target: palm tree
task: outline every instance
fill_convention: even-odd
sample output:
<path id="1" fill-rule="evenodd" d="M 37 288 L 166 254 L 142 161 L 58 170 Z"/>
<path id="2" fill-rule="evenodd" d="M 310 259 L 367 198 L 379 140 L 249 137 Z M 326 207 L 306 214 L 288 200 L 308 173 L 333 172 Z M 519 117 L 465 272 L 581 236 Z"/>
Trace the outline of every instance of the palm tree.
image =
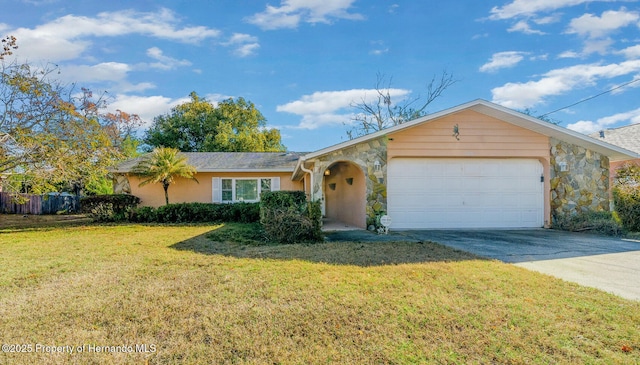
<path id="1" fill-rule="evenodd" d="M 132 170 L 134 174 L 142 177 L 143 179 L 139 186 L 143 186 L 152 183 L 162 183 L 165 195 L 165 200 L 167 205 L 169 204 L 168 191 L 169 185 L 173 183 L 176 177 L 180 177 L 192 179 L 198 182 L 194 175 L 197 169 L 187 163 L 187 157 L 181 154 L 179 150 L 172 148 L 158 147 L 148 154 L 144 156 Z"/>

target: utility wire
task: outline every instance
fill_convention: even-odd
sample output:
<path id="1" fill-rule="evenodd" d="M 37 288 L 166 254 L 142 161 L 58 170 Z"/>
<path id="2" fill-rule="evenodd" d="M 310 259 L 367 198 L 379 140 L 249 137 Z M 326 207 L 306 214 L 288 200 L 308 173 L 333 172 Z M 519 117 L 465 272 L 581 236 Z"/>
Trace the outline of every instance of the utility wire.
<path id="1" fill-rule="evenodd" d="M 640 81 L 640 78 L 633 80 L 625 83 L 613 88 L 598 94 L 581 100 L 572 104 L 552 111 L 541 115 L 536 118 L 542 118 L 546 116 L 571 107 L 582 103 L 595 98 L 611 92 L 633 83 L 638 82 Z"/>

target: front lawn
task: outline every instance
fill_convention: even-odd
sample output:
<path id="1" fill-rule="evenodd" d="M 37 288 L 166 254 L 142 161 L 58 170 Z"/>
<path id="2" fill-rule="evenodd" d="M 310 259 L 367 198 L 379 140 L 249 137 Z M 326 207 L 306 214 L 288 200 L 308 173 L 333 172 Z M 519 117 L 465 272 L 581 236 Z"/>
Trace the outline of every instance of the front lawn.
<path id="1" fill-rule="evenodd" d="M 115 363 L 174 364 L 178 363 L 297 364 L 334 363 L 338 364 L 493 363 L 531 364 L 568 363 L 632 364 L 640 362 L 640 303 L 627 300 L 496 261 L 486 260 L 430 243 L 366 243 L 352 242 L 286 245 L 264 244 L 251 226 L 236 224 L 224 226 L 94 225 L 20 230 L 0 229 L 0 343 L 39 346 L 39 353 L 0 353 L 0 363 Z M 72 346 L 73 352 L 49 354 L 44 346 Z"/>

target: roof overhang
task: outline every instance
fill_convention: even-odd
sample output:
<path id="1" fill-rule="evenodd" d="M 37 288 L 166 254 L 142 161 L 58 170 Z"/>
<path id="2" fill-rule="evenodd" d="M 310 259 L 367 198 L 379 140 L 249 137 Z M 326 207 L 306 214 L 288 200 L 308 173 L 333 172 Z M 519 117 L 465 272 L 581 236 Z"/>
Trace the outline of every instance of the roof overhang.
<path id="1" fill-rule="evenodd" d="M 456 113 L 466 110 L 472 110 L 538 133 L 569 143 L 581 146 L 606 156 L 612 161 L 619 161 L 640 158 L 639 154 L 583 134 L 539 119 L 484 100 L 478 99 L 395 126 L 347 141 L 301 156 L 292 176 L 296 177 L 301 174 L 299 170 L 302 163 L 329 153 L 384 136 L 389 136 L 394 133 Z"/>

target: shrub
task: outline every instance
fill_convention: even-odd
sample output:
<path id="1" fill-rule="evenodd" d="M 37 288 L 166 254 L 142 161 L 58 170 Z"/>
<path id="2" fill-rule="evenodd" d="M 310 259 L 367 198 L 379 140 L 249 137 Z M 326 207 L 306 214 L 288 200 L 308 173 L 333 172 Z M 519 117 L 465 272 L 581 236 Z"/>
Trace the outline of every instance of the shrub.
<path id="1" fill-rule="evenodd" d="M 301 191 L 274 191 L 272 192 L 265 192 L 261 194 L 260 202 L 261 206 L 268 209 L 272 208 L 283 207 L 292 207 L 290 206 L 300 207 L 304 206 L 307 201 L 305 192 Z"/>
<path id="2" fill-rule="evenodd" d="M 132 222 L 147 223 L 156 222 L 157 220 L 156 209 L 152 207 L 139 207 L 141 208 L 134 209 L 131 213 L 129 220 Z"/>
<path id="3" fill-rule="evenodd" d="M 138 197 L 128 194 L 113 194 L 109 195 L 100 195 L 81 198 L 80 203 L 82 211 L 90 216 L 94 221 L 101 222 L 109 222 L 122 221 L 127 219 L 131 211 L 135 210 L 140 201 Z"/>
<path id="4" fill-rule="evenodd" d="M 112 207 L 115 213 L 119 213 L 124 214 L 128 210 L 136 207 L 140 202 L 140 198 L 129 194 L 112 194 L 108 195 L 99 195 L 80 198 L 82 212 L 89 213 L 98 206 L 104 204 L 111 204 Z"/>
<path id="5" fill-rule="evenodd" d="M 292 243 L 300 241 L 318 241 L 322 239 L 321 226 L 321 215 L 320 202 L 307 202 L 305 193 L 301 191 L 277 191 L 273 192 L 266 192 L 261 195 L 260 212 L 260 220 L 266 235 L 269 240 L 283 243 Z"/>
<path id="6" fill-rule="evenodd" d="M 617 236 L 623 234 L 623 229 L 619 222 L 614 217 L 613 213 L 606 211 L 592 211 L 569 216 L 561 217 L 556 220 L 554 228 L 576 232 L 592 232 L 601 234 Z"/>
<path id="7" fill-rule="evenodd" d="M 640 188 L 630 185 L 617 186 L 613 191 L 614 204 L 617 214 L 624 228 L 630 231 L 640 231 Z"/>
<path id="8" fill-rule="evenodd" d="M 259 221 L 259 203 L 253 203 L 221 204 L 205 203 L 179 203 L 162 206 L 158 208 L 142 207 L 132 212 L 130 221 L 137 222 L 178 223 L 222 222 L 233 222 L 250 223 Z"/>

